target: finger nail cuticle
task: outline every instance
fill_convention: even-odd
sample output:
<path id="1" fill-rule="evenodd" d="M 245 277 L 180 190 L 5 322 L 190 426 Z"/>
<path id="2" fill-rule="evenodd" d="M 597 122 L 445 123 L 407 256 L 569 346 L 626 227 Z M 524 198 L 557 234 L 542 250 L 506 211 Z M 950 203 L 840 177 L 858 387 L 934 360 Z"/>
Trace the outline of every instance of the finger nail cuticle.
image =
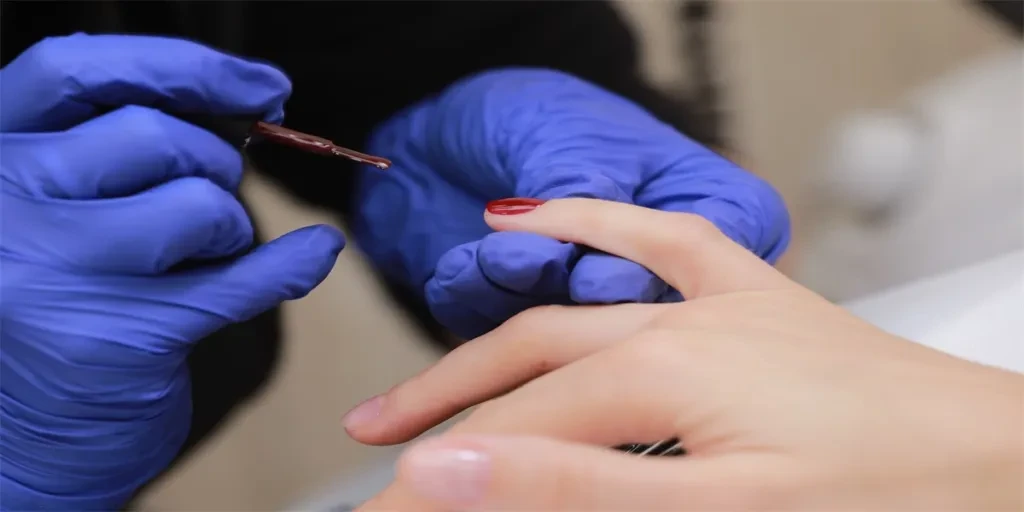
<path id="1" fill-rule="evenodd" d="M 489 213 L 497 215 L 516 215 L 526 213 L 531 211 L 545 202 L 544 200 L 529 198 L 508 198 L 489 202 L 486 206 L 486 209 Z"/>

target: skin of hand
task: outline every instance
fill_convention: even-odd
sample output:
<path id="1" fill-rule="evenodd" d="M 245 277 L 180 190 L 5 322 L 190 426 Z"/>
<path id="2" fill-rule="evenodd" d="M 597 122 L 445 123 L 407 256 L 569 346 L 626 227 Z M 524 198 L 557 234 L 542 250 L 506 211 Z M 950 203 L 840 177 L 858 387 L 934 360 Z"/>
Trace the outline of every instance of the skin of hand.
<path id="1" fill-rule="evenodd" d="M 346 417 L 346 428 L 353 438 L 372 445 L 404 442 L 467 407 L 484 404 L 445 434 L 415 444 L 401 456 L 397 480 L 360 510 L 910 510 L 1020 510 L 1024 505 L 1024 379 L 1020 375 L 970 363 L 885 333 L 800 286 L 725 237 L 700 217 L 589 199 L 551 200 L 527 214 L 485 217 L 495 230 L 529 232 L 584 245 L 638 262 L 680 290 L 688 300 L 677 304 L 542 307 L 524 312 L 497 329 L 462 346 L 424 372 L 360 406 Z M 628 442 L 650 442 L 678 436 L 689 453 L 683 457 L 645 459 L 606 448 Z"/>

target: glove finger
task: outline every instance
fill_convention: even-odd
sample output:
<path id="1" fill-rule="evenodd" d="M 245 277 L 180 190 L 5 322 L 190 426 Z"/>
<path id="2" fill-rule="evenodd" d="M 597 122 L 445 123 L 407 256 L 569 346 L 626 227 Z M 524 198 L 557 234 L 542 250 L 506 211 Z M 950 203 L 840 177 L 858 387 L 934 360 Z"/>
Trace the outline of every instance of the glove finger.
<path id="1" fill-rule="evenodd" d="M 705 148 L 695 146 L 692 157 L 677 164 L 667 172 L 661 173 L 645 185 L 636 195 L 636 205 L 659 210 L 697 214 L 709 220 L 734 241 L 770 263 L 774 263 L 785 252 L 790 240 L 790 220 L 784 201 L 775 189 L 764 180 Z"/>
<path id="2" fill-rule="evenodd" d="M 2 136 L 4 175 L 8 182 L 17 185 L 23 192 L 34 196 L 75 199 L 89 199 L 127 196 L 181 177 L 196 176 L 208 179 L 229 191 L 236 191 L 243 176 L 243 161 L 240 153 L 214 134 L 150 108 L 133 106 L 126 106 L 63 132 L 39 134 L 6 134 Z"/>
<path id="3" fill-rule="evenodd" d="M 175 111 L 230 115 L 267 115 L 266 120 L 277 121 L 283 118 L 283 105 L 291 91 L 290 81 L 282 72 L 269 65 L 242 60 L 190 41 L 160 37 L 112 35 L 88 35 L 79 33 L 68 36 L 47 38 L 27 50 L 0 71 L 0 132 L 34 132 L 66 129 L 93 116 L 102 109 L 130 104 L 143 105 Z"/>
<path id="4" fill-rule="evenodd" d="M 218 258 L 235 255 L 252 245 L 253 227 L 241 204 L 228 192 L 205 179 L 190 177 L 173 181 L 134 196 L 96 201 L 71 201 L 8 195 L 4 197 L 5 209 L 22 212 L 32 218 L 31 223 L 4 220 L 5 246 L 15 248 L 22 257 L 57 267 L 85 269 L 89 271 L 136 275 L 158 274 L 185 260 Z"/>
<path id="5" fill-rule="evenodd" d="M 213 324 L 200 331 L 189 334 L 185 339 L 195 341 L 221 327 L 228 321 L 234 323 L 245 321 L 284 302 L 304 297 L 324 280 L 333 268 L 345 243 L 342 233 L 335 228 L 324 225 L 316 225 L 290 232 L 256 249 L 238 260 L 217 268 L 205 269 L 183 276 L 182 289 L 173 295 L 179 300 L 210 313 Z"/>
<path id="6" fill-rule="evenodd" d="M 572 271 L 569 286 L 570 296 L 575 303 L 586 304 L 652 303 L 662 296 L 668 288 L 667 284 L 640 264 L 601 252 L 590 252 L 582 257 Z"/>
<path id="7" fill-rule="evenodd" d="M 505 289 L 490 281 L 479 265 L 478 253 L 481 242 L 477 241 L 460 245 L 447 252 L 437 264 L 435 273 L 425 285 L 425 296 L 432 315 L 455 334 L 464 339 L 470 339 L 493 329 L 518 312 L 540 304 L 542 299 L 524 295 Z"/>
<path id="8" fill-rule="evenodd" d="M 579 249 L 573 244 L 568 244 L 535 234 L 522 232 L 500 232 L 489 234 L 481 240 L 477 250 L 476 262 L 485 278 L 497 287 L 515 293 L 533 297 L 564 300 L 567 295 L 569 282 L 570 270 L 579 257 Z M 486 300 L 486 297 L 465 297 L 470 305 L 478 300 Z M 474 264 L 469 260 L 466 264 Z"/>

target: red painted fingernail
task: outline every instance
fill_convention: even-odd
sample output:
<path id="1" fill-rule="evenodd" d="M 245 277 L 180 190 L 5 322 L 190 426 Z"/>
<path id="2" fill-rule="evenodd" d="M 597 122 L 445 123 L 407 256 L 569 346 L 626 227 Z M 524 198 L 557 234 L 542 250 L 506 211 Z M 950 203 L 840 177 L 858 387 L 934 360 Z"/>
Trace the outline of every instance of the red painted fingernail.
<path id="1" fill-rule="evenodd" d="M 489 213 L 497 215 L 515 215 L 529 212 L 545 202 L 544 200 L 529 198 L 509 198 L 489 202 L 486 206 L 486 209 Z"/>

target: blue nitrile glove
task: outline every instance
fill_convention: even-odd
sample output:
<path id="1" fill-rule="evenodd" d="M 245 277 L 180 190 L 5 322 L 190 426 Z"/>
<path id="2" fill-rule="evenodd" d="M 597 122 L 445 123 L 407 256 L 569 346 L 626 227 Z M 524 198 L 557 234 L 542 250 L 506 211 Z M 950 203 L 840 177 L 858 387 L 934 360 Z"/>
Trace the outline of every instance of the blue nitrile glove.
<path id="1" fill-rule="evenodd" d="M 789 217 L 780 196 L 765 182 L 662 123 L 631 102 L 574 77 L 548 70 L 508 69 L 483 73 L 454 84 L 441 94 L 399 114 L 375 130 L 367 151 L 392 158 L 394 166 L 386 172 L 362 171 L 357 189 L 353 235 L 376 267 L 396 281 L 422 293 L 436 320 L 466 339 L 484 333 L 520 311 L 539 304 L 645 302 L 679 299 L 661 280 L 633 262 L 526 233 L 494 233 L 484 223 L 482 214 L 486 201 L 510 197 L 554 198 L 589 197 L 620 201 L 662 210 L 697 213 L 712 221 L 730 237 L 772 263 L 785 251 L 789 238 Z"/>
<path id="2" fill-rule="evenodd" d="M 191 413 L 190 386 L 186 360 L 193 343 L 231 323 L 246 320 L 287 300 L 303 297 L 329 273 L 343 244 L 341 234 L 328 227 L 303 228 L 240 256 L 254 241 L 250 221 L 234 194 L 243 174 L 241 154 L 213 134 L 149 108 L 128 106 L 97 117 L 96 105 L 154 105 L 180 112 L 282 116 L 282 104 L 291 91 L 287 77 L 269 66 L 246 62 L 185 41 L 160 38 L 76 35 L 42 41 L 0 71 L 0 167 L 2 171 L 0 262 L 2 269 L 0 352 L 0 506 L 5 510 L 115 510 L 173 459 L 188 434 Z"/>

